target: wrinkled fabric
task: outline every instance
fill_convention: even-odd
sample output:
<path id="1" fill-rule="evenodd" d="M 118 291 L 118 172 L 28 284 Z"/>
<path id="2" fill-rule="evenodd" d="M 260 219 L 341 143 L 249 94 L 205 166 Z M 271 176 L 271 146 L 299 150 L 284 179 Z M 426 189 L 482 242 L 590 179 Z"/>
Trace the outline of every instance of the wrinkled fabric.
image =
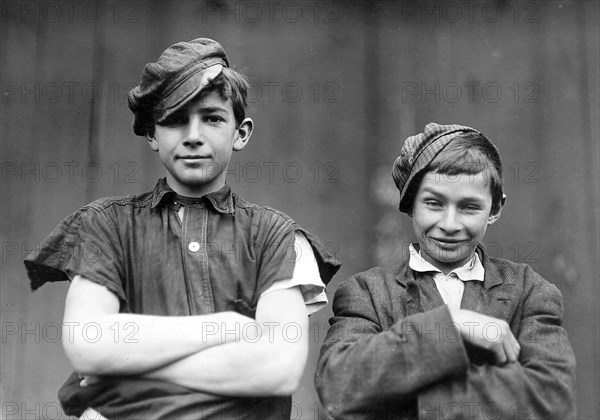
<path id="1" fill-rule="evenodd" d="M 211 39 L 205 38 L 199 38 L 186 42 L 180 42 L 172 45 L 163 52 L 156 62 L 147 63 L 142 72 L 140 84 L 130 91 L 128 97 L 129 108 L 134 114 L 133 130 L 136 135 L 145 136 L 149 127 L 153 127 L 154 123 L 165 119 L 179 109 L 193 97 L 199 93 L 206 84 L 220 73 L 223 67 L 229 67 L 229 61 L 225 51 L 219 43 Z"/>
<path id="2" fill-rule="evenodd" d="M 407 257 L 395 265 L 375 268 L 357 274 L 342 282 L 334 297 L 331 325 L 321 350 L 315 381 L 322 403 L 332 417 L 342 419 L 558 419 L 575 419 L 574 375 L 575 358 L 565 330 L 561 327 L 563 310 L 562 297 L 558 289 L 525 265 L 487 257 L 482 247 L 477 248 L 485 270 L 484 282 L 466 281 L 461 307 L 506 321 L 521 347 L 519 362 L 498 366 L 487 351 L 464 343 L 430 273 L 419 273 L 409 268 Z M 491 324 L 488 329 L 490 336 L 498 331 Z"/>
<path id="3" fill-rule="evenodd" d="M 318 239 L 300 227 L 286 215 L 276 210 L 251 204 L 233 194 L 228 186 L 198 199 L 179 197 L 161 178 L 153 192 L 132 196 L 100 199 L 84 207 L 66 218 L 25 261 L 33 291 L 47 282 L 68 280 L 78 275 L 105 286 L 117 295 L 121 303 L 120 312 L 177 316 L 209 314 L 224 311 L 233 311 L 253 317 L 261 294 L 277 282 L 292 278 L 296 259 L 294 241 L 296 232 L 302 233 L 313 248 L 322 280 L 326 285 L 339 267 L 337 260 L 326 251 Z M 77 376 L 72 375 L 59 392 L 59 398 L 67 414 L 79 416 L 88 407 L 92 407 L 108 418 L 134 419 L 185 418 L 222 418 L 225 413 L 235 419 L 289 418 L 291 398 L 223 398 L 194 391 L 165 382 L 127 377 L 117 377 L 97 385 L 81 388 Z M 182 204 L 185 208 L 183 221 L 176 215 Z"/>

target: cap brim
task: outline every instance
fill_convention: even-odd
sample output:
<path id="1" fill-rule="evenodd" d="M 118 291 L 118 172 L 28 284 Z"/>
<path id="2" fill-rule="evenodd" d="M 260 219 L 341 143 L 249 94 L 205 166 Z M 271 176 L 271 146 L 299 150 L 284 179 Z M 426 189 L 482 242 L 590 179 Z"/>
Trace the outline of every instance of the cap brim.
<path id="1" fill-rule="evenodd" d="M 216 77 L 223 71 L 223 64 L 216 64 L 194 74 L 178 87 L 155 107 L 155 120 L 158 124 L 170 115 L 183 107 L 198 94 Z"/>
<path id="2" fill-rule="evenodd" d="M 422 171 L 426 169 L 435 158 L 451 141 L 456 136 L 446 135 L 442 135 L 436 139 L 422 151 L 420 155 L 416 159 L 409 175 L 400 194 L 399 211 L 406 213 L 410 213 L 411 210 L 406 202 L 407 194 L 410 191 L 412 182 Z"/>

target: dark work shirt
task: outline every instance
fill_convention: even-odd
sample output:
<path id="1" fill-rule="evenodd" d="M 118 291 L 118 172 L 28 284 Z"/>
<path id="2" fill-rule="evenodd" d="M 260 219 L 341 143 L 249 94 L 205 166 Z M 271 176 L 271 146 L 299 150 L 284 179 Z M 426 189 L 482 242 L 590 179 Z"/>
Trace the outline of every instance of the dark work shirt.
<path id="1" fill-rule="evenodd" d="M 296 232 L 302 232 L 312 246 L 323 282 L 327 284 L 339 267 L 337 260 L 326 251 L 318 239 L 300 227 L 286 215 L 276 210 L 248 203 L 233 193 L 228 186 L 198 199 L 179 197 L 161 178 L 154 191 L 135 196 L 99 199 L 65 218 L 43 242 L 38 250 L 25 259 L 33 291 L 47 282 L 67 280 L 78 275 L 106 287 L 118 296 L 121 303 L 120 312 L 176 316 L 207 314 L 224 311 L 234 311 L 253 317 L 261 294 L 278 281 L 291 279 L 295 264 L 294 240 Z M 119 377 L 82 389 L 74 373 L 59 391 L 59 398 L 67 414 L 79 415 L 88 407 L 92 407 L 108 418 L 132 419 L 185 418 L 270 419 L 289 418 L 291 399 L 287 397 L 243 398 L 223 398 L 198 392 L 166 382 L 128 377 Z M 181 220 L 177 213 L 182 205 L 186 207 Z"/>

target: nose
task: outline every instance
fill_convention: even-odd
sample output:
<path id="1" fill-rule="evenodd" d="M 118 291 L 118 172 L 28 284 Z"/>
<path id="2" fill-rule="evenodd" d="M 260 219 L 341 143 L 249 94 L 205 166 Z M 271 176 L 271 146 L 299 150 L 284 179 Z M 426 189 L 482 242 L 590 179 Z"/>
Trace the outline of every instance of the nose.
<path id="1" fill-rule="evenodd" d="M 184 145 L 190 147 L 194 147 L 202 145 L 204 143 L 204 139 L 202 131 L 201 119 L 199 115 L 190 115 L 188 120 L 187 129 L 185 135 Z"/>
<path id="2" fill-rule="evenodd" d="M 444 211 L 442 219 L 439 224 L 440 229 L 447 233 L 454 233 L 460 230 L 461 227 L 459 222 L 457 213 L 456 209 L 452 208 L 453 207 L 449 207 Z"/>

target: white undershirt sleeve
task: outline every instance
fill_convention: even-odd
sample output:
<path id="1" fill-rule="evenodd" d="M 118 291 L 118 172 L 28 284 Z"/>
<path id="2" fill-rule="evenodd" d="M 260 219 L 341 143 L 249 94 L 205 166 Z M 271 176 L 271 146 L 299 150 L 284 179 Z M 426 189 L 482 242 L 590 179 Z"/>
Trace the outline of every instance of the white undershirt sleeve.
<path id="1" fill-rule="evenodd" d="M 275 282 L 270 288 L 263 292 L 263 294 L 278 290 L 299 286 L 309 315 L 323 308 L 328 302 L 325 290 L 325 285 L 321 279 L 315 255 L 311 246 L 308 241 L 302 233 L 296 232 L 294 245 L 296 253 L 296 260 L 292 278 Z"/>

